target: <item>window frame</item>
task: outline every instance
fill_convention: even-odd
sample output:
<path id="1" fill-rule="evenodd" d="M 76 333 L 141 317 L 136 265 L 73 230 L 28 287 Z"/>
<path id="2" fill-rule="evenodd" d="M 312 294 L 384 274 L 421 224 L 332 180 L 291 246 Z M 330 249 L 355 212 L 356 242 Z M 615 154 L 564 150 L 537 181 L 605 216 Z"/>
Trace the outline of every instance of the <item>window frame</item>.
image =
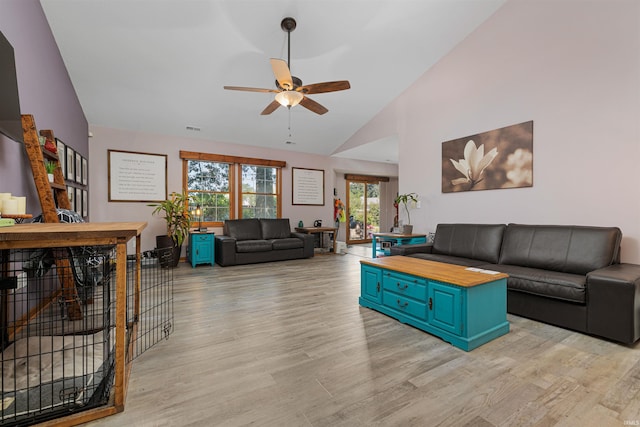
<path id="1" fill-rule="evenodd" d="M 229 219 L 237 219 L 242 218 L 242 207 L 240 202 L 243 194 L 242 187 L 242 165 L 246 165 L 264 167 L 273 167 L 277 168 L 277 172 L 276 176 L 277 218 L 281 218 L 282 212 L 282 169 L 286 167 L 286 162 L 284 161 L 235 156 L 216 154 L 187 151 L 180 150 L 180 158 L 183 160 L 182 165 L 182 170 L 183 180 L 182 184 L 183 192 L 187 195 L 189 194 L 188 183 L 188 161 L 205 161 L 229 164 Z M 209 221 L 201 223 L 203 227 L 223 227 L 224 221 Z M 192 210 L 189 206 L 187 201 L 187 209 Z"/>

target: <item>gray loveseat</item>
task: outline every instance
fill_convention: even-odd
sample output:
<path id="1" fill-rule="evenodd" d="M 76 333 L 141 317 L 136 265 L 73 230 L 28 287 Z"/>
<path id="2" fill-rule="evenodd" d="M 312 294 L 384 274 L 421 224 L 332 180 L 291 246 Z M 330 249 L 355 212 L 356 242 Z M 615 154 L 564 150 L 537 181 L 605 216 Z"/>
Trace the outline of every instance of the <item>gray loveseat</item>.
<path id="1" fill-rule="evenodd" d="M 622 235 L 620 228 L 553 225 L 489 224 L 438 224 L 433 244 L 409 245 L 392 247 L 390 255 L 401 255 L 467 266 L 499 271 L 507 274 L 507 312 L 627 344 L 635 343 L 640 337 L 640 265 L 619 263 L 619 251 Z"/>
<path id="2" fill-rule="evenodd" d="M 226 266 L 313 257 L 314 253 L 314 236 L 308 234 L 291 232 L 289 219 L 240 219 L 238 220 L 226 220 L 223 227 L 223 235 L 215 235 L 215 262 L 222 266 Z"/>

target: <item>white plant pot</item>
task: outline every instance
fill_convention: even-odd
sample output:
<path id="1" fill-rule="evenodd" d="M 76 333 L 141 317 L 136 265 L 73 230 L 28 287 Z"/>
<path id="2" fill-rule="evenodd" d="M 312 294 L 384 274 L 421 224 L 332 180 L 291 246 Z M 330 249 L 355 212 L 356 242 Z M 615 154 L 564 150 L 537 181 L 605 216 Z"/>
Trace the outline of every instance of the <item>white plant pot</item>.
<path id="1" fill-rule="evenodd" d="M 50 173 L 48 175 L 48 179 L 50 183 L 53 183 L 54 181 L 54 174 Z"/>

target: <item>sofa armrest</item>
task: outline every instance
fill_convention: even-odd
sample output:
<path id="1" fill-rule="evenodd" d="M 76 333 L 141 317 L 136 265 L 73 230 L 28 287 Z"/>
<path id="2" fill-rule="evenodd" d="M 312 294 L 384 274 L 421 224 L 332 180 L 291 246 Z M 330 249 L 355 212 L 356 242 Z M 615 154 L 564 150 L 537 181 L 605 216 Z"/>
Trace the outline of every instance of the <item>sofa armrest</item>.
<path id="1" fill-rule="evenodd" d="M 390 255 L 408 255 L 416 253 L 431 253 L 433 245 L 432 243 L 423 243 L 419 244 L 415 244 L 392 246 L 390 249 Z"/>
<path id="2" fill-rule="evenodd" d="M 590 333 L 628 344 L 635 343 L 640 337 L 640 265 L 634 264 L 616 264 L 593 271 L 587 274 L 587 309 L 588 313 L 587 330 Z"/>
<path id="3" fill-rule="evenodd" d="M 294 237 L 302 239 L 304 243 L 303 250 L 303 255 L 306 259 L 314 256 L 315 237 L 311 234 L 306 233 L 292 232 L 290 237 Z"/>
<path id="4" fill-rule="evenodd" d="M 214 235 L 215 245 L 215 260 L 219 265 L 224 266 L 234 265 L 237 263 L 236 258 L 236 238 L 224 235 Z"/>

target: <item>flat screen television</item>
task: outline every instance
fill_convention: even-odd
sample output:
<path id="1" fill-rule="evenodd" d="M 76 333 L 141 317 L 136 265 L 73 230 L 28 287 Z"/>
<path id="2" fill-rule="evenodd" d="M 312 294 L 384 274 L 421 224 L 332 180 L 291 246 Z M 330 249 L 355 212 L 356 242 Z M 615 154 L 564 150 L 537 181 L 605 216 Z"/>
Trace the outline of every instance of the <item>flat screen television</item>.
<path id="1" fill-rule="evenodd" d="M 0 132 L 10 138 L 18 142 L 23 142 L 23 136 L 20 107 L 18 91 L 14 52 L 13 48 L 4 35 L 0 31 Z"/>

